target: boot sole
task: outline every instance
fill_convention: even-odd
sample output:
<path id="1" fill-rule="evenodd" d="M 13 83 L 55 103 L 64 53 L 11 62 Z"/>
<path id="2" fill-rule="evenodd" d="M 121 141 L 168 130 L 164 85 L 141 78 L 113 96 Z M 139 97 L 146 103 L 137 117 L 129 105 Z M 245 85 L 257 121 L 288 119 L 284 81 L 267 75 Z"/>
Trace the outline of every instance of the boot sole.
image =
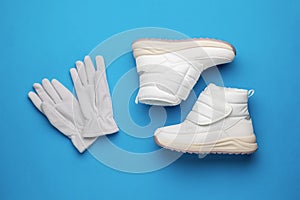
<path id="1" fill-rule="evenodd" d="M 238 138 L 227 138 L 219 140 L 215 142 L 204 143 L 198 144 L 192 144 L 187 146 L 182 144 L 174 143 L 167 141 L 159 140 L 155 135 L 154 138 L 156 144 L 164 148 L 175 151 L 184 153 L 197 154 L 250 154 L 254 153 L 257 149 L 258 148 L 255 135 L 251 136 Z"/>
<path id="2" fill-rule="evenodd" d="M 132 47 L 134 55 L 135 59 L 136 58 L 143 55 L 158 55 L 171 52 L 178 51 L 191 48 L 204 47 L 211 47 L 227 49 L 228 50 L 233 51 L 234 55 L 236 55 L 236 51 L 235 47 L 231 44 L 227 42 L 221 40 L 205 38 L 196 38 L 194 39 L 178 40 L 174 40 L 152 39 L 140 39 L 133 42 Z"/>

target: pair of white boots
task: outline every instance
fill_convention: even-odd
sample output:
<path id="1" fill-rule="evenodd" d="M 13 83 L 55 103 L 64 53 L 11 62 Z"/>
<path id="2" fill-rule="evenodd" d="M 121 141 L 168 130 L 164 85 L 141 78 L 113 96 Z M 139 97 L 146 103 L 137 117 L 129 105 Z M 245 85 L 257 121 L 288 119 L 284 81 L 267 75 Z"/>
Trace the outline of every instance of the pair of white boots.
<path id="1" fill-rule="evenodd" d="M 158 145 L 165 148 L 178 151 L 201 154 L 213 153 L 236 154 L 249 154 L 254 152 L 257 148 L 256 138 L 254 133 L 251 119 L 248 110 L 248 96 L 254 92 L 241 89 L 219 87 L 213 84 L 209 84 L 205 90 L 201 93 L 192 110 L 183 122 L 179 124 L 160 128 L 155 131 L 154 138 Z M 169 106 L 174 106 L 180 104 L 182 100 L 186 100 L 190 92 L 204 70 L 210 67 L 220 64 L 229 63 L 234 59 L 236 52 L 233 46 L 226 42 L 210 39 L 199 39 L 175 41 L 151 39 L 145 39 L 134 42 L 132 46 L 137 66 L 137 70 L 140 80 L 140 87 L 136 101 L 150 105 Z"/>

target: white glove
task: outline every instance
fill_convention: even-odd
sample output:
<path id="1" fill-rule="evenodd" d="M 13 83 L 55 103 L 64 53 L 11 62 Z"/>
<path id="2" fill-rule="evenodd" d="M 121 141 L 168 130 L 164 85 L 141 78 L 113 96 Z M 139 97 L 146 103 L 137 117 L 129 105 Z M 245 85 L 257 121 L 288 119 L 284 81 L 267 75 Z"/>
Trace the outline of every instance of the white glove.
<path id="1" fill-rule="evenodd" d="M 60 82 L 54 79 L 51 84 L 48 79 L 43 79 L 42 85 L 35 83 L 33 86 L 36 92 L 29 92 L 28 95 L 31 100 L 37 109 L 45 115 L 48 119 L 52 125 L 65 135 L 70 138 L 73 144 L 77 149 L 81 153 L 87 149 L 97 138 L 82 138 L 82 130 L 84 126 L 84 118 L 77 100 L 70 91 L 63 86 Z"/>
<path id="2" fill-rule="evenodd" d="M 78 69 L 72 68 L 70 71 L 79 103 L 85 119 L 85 125 L 82 132 L 84 137 L 94 137 L 114 133 L 119 130 L 114 120 L 111 100 L 106 78 L 105 67 L 104 61 L 102 56 L 97 56 L 96 59 L 97 70 L 95 70 L 94 66 L 89 56 L 84 57 L 84 63 L 80 61 L 76 61 L 76 68 Z"/>

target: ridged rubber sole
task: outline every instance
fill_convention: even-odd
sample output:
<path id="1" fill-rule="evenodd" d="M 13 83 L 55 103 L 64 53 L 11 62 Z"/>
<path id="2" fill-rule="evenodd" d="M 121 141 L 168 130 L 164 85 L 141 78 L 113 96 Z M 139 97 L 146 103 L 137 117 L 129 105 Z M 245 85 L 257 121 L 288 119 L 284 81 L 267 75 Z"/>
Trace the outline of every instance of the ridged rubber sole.
<path id="1" fill-rule="evenodd" d="M 133 42 L 132 47 L 135 58 L 139 56 L 146 55 L 155 55 L 162 54 L 167 52 L 178 51 L 190 48 L 203 47 L 209 47 L 222 48 L 233 51 L 236 56 L 236 51 L 235 47 L 231 44 L 227 42 L 220 40 L 209 38 L 199 38 L 180 40 L 176 40 L 154 39 L 148 38 L 150 39 L 140 39 Z"/>
<path id="2" fill-rule="evenodd" d="M 257 145 L 255 135 L 247 137 L 239 138 L 228 138 L 216 141 L 217 142 L 213 142 L 198 144 L 192 144 L 187 146 L 185 145 L 173 143 L 169 141 L 167 141 L 159 140 L 155 135 L 154 138 L 156 144 L 164 148 L 175 151 L 184 153 L 197 154 L 251 154 L 255 152 L 256 151 L 258 147 Z"/>

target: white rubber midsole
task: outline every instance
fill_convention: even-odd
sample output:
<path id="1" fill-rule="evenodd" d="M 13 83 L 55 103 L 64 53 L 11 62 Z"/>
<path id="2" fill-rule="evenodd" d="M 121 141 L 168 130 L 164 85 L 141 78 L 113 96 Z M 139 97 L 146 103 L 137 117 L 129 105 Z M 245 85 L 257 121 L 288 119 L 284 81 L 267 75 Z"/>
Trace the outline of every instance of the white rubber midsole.
<path id="1" fill-rule="evenodd" d="M 183 74 L 190 65 L 194 66 L 195 62 L 199 63 L 203 63 L 203 67 L 212 66 L 228 63 L 234 59 L 235 56 L 234 51 L 222 48 L 204 47 L 195 47 L 193 48 L 186 49 L 175 51 L 157 55 L 151 54 L 140 56 L 136 59 L 137 66 L 138 70 L 142 66 L 160 65 L 167 66 L 175 70 L 179 70 Z M 200 70 L 205 70 L 203 69 L 197 69 Z"/>
<path id="2" fill-rule="evenodd" d="M 177 40 L 171 40 L 149 39 L 143 39 L 135 41 L 132 45 L 134 56 L 136 58 L 143 55 L 157 55 L 172 52 L 191 48 L 204 47 L 210 47 L 226 49 L 232 51 L 235 55 L 236 51 L 235 48 L 230 44 L 226 42 L 218 40 L 212 39 L 203 39 L 199 39 Z"/>
<path id="3" fill-rule="evenodd" d="M 155 136 L 155 140 L 158 145 L 168 149 L 180 151 L 185 152 L 196 153 L 200 154 L 201 153 L 246 153 L 244 154 L 253 153 L 258 148 L 255 135 L 251 135 L 253 136 L 243 137 L 230 137 L 211 142 L 203 143 L 196 143 L 194 142 L 190 144 L 185 144 L 179 143 L 175 141 L 169 141 L 162 139 L 164 138 L 159 138 Z"/>

